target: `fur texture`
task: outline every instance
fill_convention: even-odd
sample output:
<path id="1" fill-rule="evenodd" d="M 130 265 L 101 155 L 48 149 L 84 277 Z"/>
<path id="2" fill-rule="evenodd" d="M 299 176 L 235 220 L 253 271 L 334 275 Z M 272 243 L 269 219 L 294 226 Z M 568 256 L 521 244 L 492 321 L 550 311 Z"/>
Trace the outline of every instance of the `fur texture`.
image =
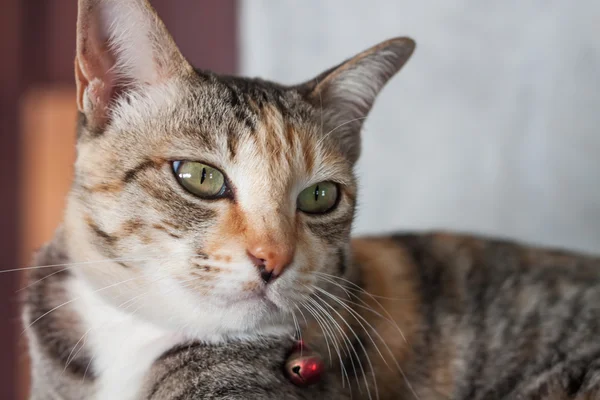
<path id="1" fill-rule="evenodd" d="M 75 177 L 61 228 L 37 257 L 30 279 L 24 316 L 33 362 L 33 399 L 101 399 L 289 398 L 452 399 L 534 398 L 538 396 L 593 396 L 597 386 L 599 261 L 582 256 L 538 250 L 503 242 L 452 235 L 401 236 L 350 241 L 357 191 L 353 167 L 360 153 L 360 129 L 380 90 L 411 56 L 415 42 L 406 38 L 391 39 L 359 54 L 303 84 L 288 87 L 264 80 L 222 76 L 193 69 L 180 53 L 149 3 L 141 0 L 80 0 L 75 64 L 79 121 Z M 295 388 L 283 375 L 282 366 L 294 336 L 301 336 L 325 357 L 329 367 L 323 382 L 306 389 Z M 179 185 L 174 166 L 183 161 L 206 163 L 222 172 L 228 188 L 221 199 L 202 199 Z M 321 182 L 334 182 L 340 197 L 328 213 L 312 214 L 299 210 L 296 199 L 303 190 Z"/>

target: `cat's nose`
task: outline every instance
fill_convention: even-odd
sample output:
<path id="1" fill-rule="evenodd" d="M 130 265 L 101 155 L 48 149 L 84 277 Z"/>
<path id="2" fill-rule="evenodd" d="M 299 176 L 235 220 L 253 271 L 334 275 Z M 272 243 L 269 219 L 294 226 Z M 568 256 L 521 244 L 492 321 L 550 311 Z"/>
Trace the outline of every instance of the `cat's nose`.
<path id="1" fill-rule="evenodd" d="M 250 259 L 259 271 L 261 277 L 265 283 L 268 283 L 280 275 L 287 266 L 291 263 L 293 256 L 293 250 L 283 247 L 267 247 L 258 245 L 248 248 L 247 252 Z"/>

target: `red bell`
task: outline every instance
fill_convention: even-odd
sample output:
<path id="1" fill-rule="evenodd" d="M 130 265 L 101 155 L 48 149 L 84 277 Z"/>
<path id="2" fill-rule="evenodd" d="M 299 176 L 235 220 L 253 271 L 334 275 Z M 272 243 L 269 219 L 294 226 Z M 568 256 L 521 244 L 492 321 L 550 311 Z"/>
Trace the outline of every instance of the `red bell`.
<path id="1" fill-rule="evenodd" d="M 323 362 L 319 356 L 307 349 L 303 342 L 299 342 L 294 350 L 290 355 L 285 365 L 286 374 L 293 383 L 298 386 L 308 386 L 318 382 L 321 378 L 325 370 Z"/>

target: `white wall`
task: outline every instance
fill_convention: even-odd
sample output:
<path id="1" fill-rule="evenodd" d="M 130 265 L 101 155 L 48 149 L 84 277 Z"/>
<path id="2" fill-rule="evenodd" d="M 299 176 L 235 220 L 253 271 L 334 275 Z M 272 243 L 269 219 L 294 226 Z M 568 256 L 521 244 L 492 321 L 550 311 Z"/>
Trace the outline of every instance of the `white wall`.
<path id="1" fill-rule="evenodd" d="M 349 56 L 389 37 L 407 35 L 417 40 L 417 50 L 410 62 L 389 84 L 380 97 L 365 127 L 363 155 L 358 168 L 361 180 L 360 207 L 356 233 L 411 229 L 443 228 L 488 233 L 600 253 L 600 0 L 510 0 L 498 1 L 476 0 L 388 0 L 241 0 L 242 73 L 291 83 L 305 80 Z"/>

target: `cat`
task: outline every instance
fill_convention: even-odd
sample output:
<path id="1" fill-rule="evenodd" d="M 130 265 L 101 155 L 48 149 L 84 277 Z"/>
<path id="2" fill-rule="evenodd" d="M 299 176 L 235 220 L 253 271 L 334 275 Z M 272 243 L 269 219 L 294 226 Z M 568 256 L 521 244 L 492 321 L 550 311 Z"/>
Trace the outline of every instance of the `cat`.
<path id="1" fill-rule="evenodd" d="M 23 313 L 32 362 L 32 400 L 45 399 L 381 399 L 472 399 L 597 398 L 598 393 L 600 342 L 600 259 L 585 255 L 536 248 L 500 240 L 448 233 L 399 234 L 394 236 L 350 239 L 358 188 L 353 169 L 360 154 L 360 132 L 364 120 L 387 81 L 400 70 L 412 54 L 416 43 L 407 37 L 384 41 L 301 84 L 287 86 L 264 80 L 225 76 L 194 69 L 184 58 L 147 0 L 79 0 L 75 70 L 79 116 L 75 174 L 63 221 L 51 242 L 38 252 L 30 272 Z M 319 383 L 300 388 L 287 379 L 283 367 L 296 339 L 302 339 L 324 359 L 327 370 Z"/>

